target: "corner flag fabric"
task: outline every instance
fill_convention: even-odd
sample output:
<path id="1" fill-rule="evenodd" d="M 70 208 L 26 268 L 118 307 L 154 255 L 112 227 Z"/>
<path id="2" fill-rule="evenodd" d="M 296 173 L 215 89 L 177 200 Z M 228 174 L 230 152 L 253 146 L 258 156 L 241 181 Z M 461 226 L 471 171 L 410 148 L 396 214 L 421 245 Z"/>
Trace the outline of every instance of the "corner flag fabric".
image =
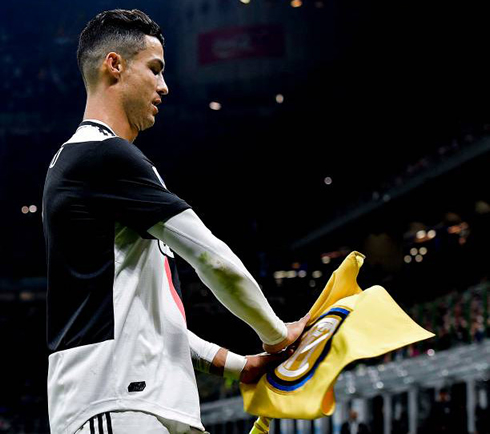
<path id="1" fill-rule="evenodd" d="M 418 325 L 405 313 L 381 286 L 374 286 L 363 291 L 358 285 L 356 279 L 365 256 L 357 252 L 351 252 L 332 275 L 323 291 L 309 312 L 311 316 L 307 326 L 294 353 L 274 370 L 263 376 L 258 383 L 249 385 L 240 384 L 245 411 L 251 414 L 268 418 L 313 419 L 333 414 L 335 407 L 334 385 L 338 376 L 345 366 L 358 359 L 375 357 L 418 341 L 433 337 L 433 333 L 429 332 Z M 266 419 L 260 418 L 263 424 Z"/>

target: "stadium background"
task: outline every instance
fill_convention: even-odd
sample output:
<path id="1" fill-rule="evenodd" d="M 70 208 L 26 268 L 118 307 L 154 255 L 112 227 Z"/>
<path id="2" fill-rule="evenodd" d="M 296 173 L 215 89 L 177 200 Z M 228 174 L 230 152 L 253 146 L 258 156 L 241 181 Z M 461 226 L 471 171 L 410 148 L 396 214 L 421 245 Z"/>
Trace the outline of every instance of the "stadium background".
<path id="1" fill-rule="evenodd" d="M 487 5 L 467 2 L 391 2 L 323 0 L 260 0 L 98 1 L 72 2 L 31 0 L 3 3 L 0 12 L 0 209 L 2 226 L 0 273 L 0 433 L 47 433 L 45 323 L 45 259 L 40 206 L 45 173 L 51 157 L 81 121 L 85 95 L 76 64 L 77 37 L 86 22 L 99 11 L 118 7 L 143 9 L 162 25 L 166 42 L 166 80 L 170 89 L 154 128 L 141 134 L 136 143 L 157 165 L 170 189 L 189 202 L 216 235 L 226 241 L 256 276 L 276 311 L 284 320 L 293 320 L 304 314 L 344 256 L 354 248 L 368 255 L 359 280 L 362 287 L 381 283 L 418 323 L 437 333 L 437 338 L 353 367 L 339 379 L 339 408 L 334 418 L 313 422 L 280 421 L 273 424 L 274 433 L 338 432 L 352 409 L 373 433 L 489 433 L 488 404 L 490 369 L 488 301 L 490 196 L 487 181 L 490 150 L 490 128 Z M 206 290 L 186 264 L 179 263 L 189 326 L 204 337 L 241 354 L 261 351 L 255 334 L 230 314 Z M 199 375 L 204 421 L 212 433 L 246 433 L 252 420 L 240 410 L 237 385 Z"/>

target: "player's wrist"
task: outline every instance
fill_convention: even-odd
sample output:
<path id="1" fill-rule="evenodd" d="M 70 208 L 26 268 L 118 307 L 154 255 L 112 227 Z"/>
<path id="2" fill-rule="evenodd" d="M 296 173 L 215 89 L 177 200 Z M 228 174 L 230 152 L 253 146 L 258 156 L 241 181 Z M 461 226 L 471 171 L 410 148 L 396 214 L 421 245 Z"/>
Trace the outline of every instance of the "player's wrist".
<path id="1" fill-rule="evenodd" d="M 247 358 L 243 356 L 234 353 L 228 350 L 226 356 L 223 375 L 225 378 L 229 378 L 235 380 L 240 380 L 241 376 L 247 362 Z"/>

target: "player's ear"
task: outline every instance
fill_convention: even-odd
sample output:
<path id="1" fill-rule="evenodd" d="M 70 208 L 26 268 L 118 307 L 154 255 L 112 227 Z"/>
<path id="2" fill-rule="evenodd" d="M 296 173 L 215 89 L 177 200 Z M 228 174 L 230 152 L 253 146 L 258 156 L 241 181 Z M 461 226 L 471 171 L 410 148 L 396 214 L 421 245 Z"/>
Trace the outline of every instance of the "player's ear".
<path id="1" fill-rule="evenodd" d="M 103 68 L 104 72 L 110 76 L 114 81 L 119 81 L 120 75 L 124 68 L 124 60 L 121 55 L 115 52 L 109 52 L 106 56 L 103 63 Z"/>

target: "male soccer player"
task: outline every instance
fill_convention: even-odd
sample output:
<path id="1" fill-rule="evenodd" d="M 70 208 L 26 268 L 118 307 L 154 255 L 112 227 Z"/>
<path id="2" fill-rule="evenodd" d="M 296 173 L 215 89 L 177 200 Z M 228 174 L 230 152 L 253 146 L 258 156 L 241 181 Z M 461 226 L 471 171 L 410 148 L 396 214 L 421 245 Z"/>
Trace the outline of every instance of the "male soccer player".
<path id="1" fill-rule="evenodd" d="M 187 330 L 184 310 L 179 296 L 172 251 L 176 252 L 193 266 L 202 280 L 228 309 L 247 323 L 257 332 L 267 353 L 277 353 L 299 338 L 308 318 L 286 325 L 275 315 L 254 279 L 230 249 L 213 235 L 185 202 L 169 191 L 155 167 L 133 143 L 139 132 L 153 125 L 162 97 L 169 92 L 164 79 L 163 39 L 159 26 L 141 11 L 114 10 L 101 13 L 89 22 L 79 38 L 78 62 L 87 92 L 87 101 L 83 121 L 72 137 L 62 145 L 49 166 L 43 197 L 43 222 L 46 240 L 48 268 L 47 335 L 49 350 L 48 397 L 51 432 L 55 434 L 76 433 L 186 433 L 203 431 L 193 366 L 206 371 L 221 372 L 246 382 L 255 381 L 264 371 L 270 357 L 258 355 L 244 358 L 203 340 Z"/>

